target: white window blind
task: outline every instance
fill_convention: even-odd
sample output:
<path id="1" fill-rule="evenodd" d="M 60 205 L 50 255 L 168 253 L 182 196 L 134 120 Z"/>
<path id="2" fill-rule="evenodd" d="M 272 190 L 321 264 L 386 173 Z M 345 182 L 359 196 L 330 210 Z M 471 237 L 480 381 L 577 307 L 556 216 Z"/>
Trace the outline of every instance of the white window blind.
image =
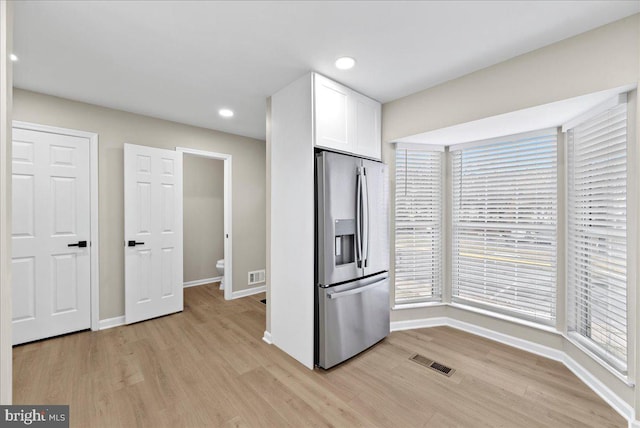
<path id="1" fill-rule="evenodd" d="M 568 320 L 569 334 L 621 372 L 626 372 L 627 350 L 627 230 L 626 226 L 627 136 L 627 119 L 626 104 L 622 103 L 575 126 L 567 131 L 568 147 Z"/>
<path id="2" fill-rule="evenodd" d="M 471 305 L 544 324 L 551 324 L 555 321 L 556 303 L 557 166 L 557 132 L 553 129 L 531 135 L 512 136 L 486 145 L 474 145 L 452 152 L 453 219 L 452 298 L 453 302 Z"/>
<path id="3" fill-rule="evenodd" d="M 440 300 L 442 287 L 441 245 L 442 235 L 442 152 L 397 148 L 396 153 L 395 231 L 395 303 L 399 305 L 404 304 Z"/>

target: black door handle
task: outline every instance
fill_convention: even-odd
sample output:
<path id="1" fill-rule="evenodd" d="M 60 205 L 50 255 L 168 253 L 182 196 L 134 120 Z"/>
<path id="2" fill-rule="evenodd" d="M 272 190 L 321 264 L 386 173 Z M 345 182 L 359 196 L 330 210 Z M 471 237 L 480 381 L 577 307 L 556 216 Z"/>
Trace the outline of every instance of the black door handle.
<path id="1" fill-rule="evenodd" d="M 68 244 L 68 247 L 78 247 L 82 248 L 87 247 L 87 241 L 78 241 L 77 243 L 73 244 Z"/>
<path id="2" fill-rule="evenodd" d="M 137 245 L 144 245 L 144 242 L 137 242 L 133 240 L 129 240 L 131 241 L 128 241 L 128 247 L 133 247 Z"/>

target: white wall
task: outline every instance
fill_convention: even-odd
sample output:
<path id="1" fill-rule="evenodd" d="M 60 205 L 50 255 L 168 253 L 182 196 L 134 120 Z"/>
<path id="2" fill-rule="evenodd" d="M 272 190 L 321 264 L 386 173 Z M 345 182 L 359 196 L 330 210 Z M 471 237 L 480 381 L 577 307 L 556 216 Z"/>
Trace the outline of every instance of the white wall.
<path id="1" fill-rule="evenodd" d="M 266 104 L 266 163 L 265 167 L 266 175 L 266 214 L 265 218 L 266 238 L 266 276 L 266 318 L 265 335 L 270 335 L 271 327 L 271 305 L 270 301 L 271 287 L 271 247 L 270 249 L 271 238 L 271 158 L 271 97 L 268 97 Z M 265 337 L 269 341 L 271 338 Z"/>
<path id="2" fill-rule="evenodd" d="M 270 318 L 268 322 L 273 343 L 294 358 L 309 368 L 313 368 L 314 358 L 314 233 L 314 156 L 312 135 L 312 75 L 307 74 L 272 96 L 270 104 L 270 196 L 270 269 L 268 303 Z"/>
<path id="3" fill-rule="evenodd" d="M 11 244 L 10 233 L 11 211 L 10 207 L 11 189 L 11 143 L 12 77 L 12 65 L 7 55 L 12 51 L 12 2 L 0 0 L 0 53 L 0 106 L 0 218 L 0 404 L 4 405 L 12 403 L 12 380 L 11 293 Z"/>

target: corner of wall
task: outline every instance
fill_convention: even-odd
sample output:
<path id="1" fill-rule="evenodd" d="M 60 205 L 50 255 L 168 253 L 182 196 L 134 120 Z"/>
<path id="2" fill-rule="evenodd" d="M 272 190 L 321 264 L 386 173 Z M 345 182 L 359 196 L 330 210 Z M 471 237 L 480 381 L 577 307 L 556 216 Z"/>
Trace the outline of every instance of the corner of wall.
<path id="1" fill-rule="evenodd" d="M 266 98 L 266 150 L 265 159 L 266 163 L 265 167 L 266 185 L 265 195 L 266 199 L 266 213 L 265 217 L 266 237 L 266 247 L 265 251 L 266 261 L 265 277 L 266 285 L 266 327 L 265 336 L 271 329 L 271 305 L 270 301 L 271 287 L 271 246 L 271 159 L 271 97 Z M 268 336 L 271 345 L 271 336 L 270 332 Z"/>
<path id="2" fill-rule="evenodd" d="M 12 403 L 12 341 L 11 270 L 11 236 L 10 232 L 11 218 L 11 179 L 12 85 L 12 66 L 8 53 L 12 52 L 12 38 L 13 2 L 6 0 L 0 0 L 0 50 L 1 54 L 0 59 L 0 152 L 1 156 L 0 171 L 0 332 L 0 404 L 7 405 Z"/>

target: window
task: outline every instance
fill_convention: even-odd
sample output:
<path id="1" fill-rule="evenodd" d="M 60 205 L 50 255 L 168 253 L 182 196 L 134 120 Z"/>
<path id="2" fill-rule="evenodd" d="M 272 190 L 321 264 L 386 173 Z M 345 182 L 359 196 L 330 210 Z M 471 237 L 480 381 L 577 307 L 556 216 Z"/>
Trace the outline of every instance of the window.
<path id="1" fill-rule="evenodd" d="M 568 285 L 568 322 L 569 336 L 588 348 L 622 373 L 626 372 L 627 350 L 627 210 L 626 192 L 627 170 L 627 120 L 626 103 L 622 102 L 567 130 L 568 150 Z"/>
<path id="2" fill-rule="evenodd" d="M 452 234 L 452 301 L 544 324 L 554 324 L 556 304 L 557 166 L 557 131 L 552 129 L 539 132 L 507 137 L 489 142 L 463 145 L 459 148 L 452 147 Z"/>
<path id="3" fill-rule="evenodd" d="M 408 149 L 399 146 L 396 151 L 395 234 L 395 301 L 396 305 L 440 300 L 442 285 L 441 246 L 442 234 L 442 152 Z"/>

